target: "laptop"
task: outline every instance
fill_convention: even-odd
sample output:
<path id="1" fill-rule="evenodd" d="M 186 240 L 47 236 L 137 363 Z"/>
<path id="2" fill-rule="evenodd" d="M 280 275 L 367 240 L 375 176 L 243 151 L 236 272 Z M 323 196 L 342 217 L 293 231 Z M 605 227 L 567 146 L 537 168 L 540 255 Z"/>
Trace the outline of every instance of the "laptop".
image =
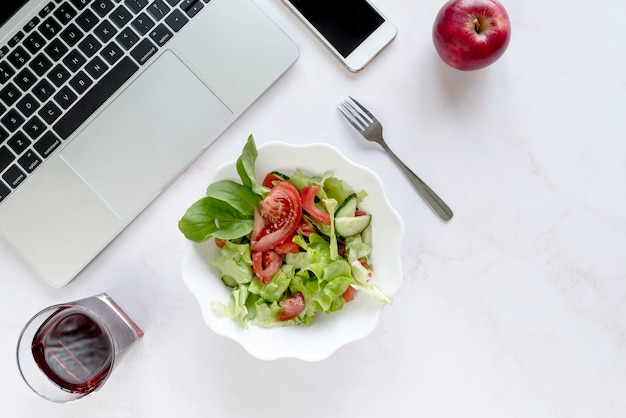
<path id="1" fill-rule="evenodd" d="M 0 39 L 0 233 L 52 287 L 62 287 L 70 281 L 144 209 L 175 178 L 299 58 L 298 46 L 251 0 L 2 0 Z"/>

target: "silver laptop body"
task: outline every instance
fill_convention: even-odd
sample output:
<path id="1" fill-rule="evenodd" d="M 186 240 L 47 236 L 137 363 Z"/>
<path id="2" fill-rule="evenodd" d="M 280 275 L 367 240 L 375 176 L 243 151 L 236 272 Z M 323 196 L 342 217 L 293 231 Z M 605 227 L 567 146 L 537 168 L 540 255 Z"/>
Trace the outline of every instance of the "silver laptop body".
<path id="1" fill-rule="evenodd" d="M 68 283 L 157 196 L 181 172 L 281 75 L 299 56 L 295 43 L 250 0 L 31 0 L 0 28 L 0 67 L 16 72 L 0 86 L 0 99 L 5 98 L 9 84 L 19 96 L 13 105 L 0 102 L 0 126 L 4 133 L 0 149 L 0 232 L 51 286 L 60 287 Z M 73 74 L 62 74 L 54 61 L 42 76 L 54 89 L 50 96 L 28 107 L 28 99 L 44 94 L 37 83 L 29 86 L 23 72 L 26 68 L 33 76 L 41 63 L 73 42 L 85 48 L 81 54 L 70 56 L 71 47 L 65 52 L 66 64 L 80 66 L 83 78 L 96 89 L 96 93 L 80 92 L 85 83 L 63 84 L 54 77 L 73 79 Z M 83 13 L 96 16 L 98 24 L 91 29 L 87 23 L 60 22 Z M 111 92 L 105 81 L 121 86 L 107 100 L 101 96 Z M 63 34 L 62 42 L 54 41 L 52 28 Z M 94 39 L 102 45 L 89 57 Z M 47 111 L 56 108 L 64 115 L 57 116 Z M 113 17 L 113 26 L 100 22 Z M 57 117 L 47 127 L 45 118 Z M 36 147 L 27 149 L 25 141 Z M 60 27 L 50 27 L 56 21 Z"/>

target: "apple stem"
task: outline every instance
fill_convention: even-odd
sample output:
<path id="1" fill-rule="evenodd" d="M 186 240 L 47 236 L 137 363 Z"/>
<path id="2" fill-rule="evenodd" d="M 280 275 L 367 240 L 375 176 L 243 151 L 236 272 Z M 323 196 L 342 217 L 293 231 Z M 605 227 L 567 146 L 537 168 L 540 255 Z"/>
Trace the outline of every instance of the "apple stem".
<path id="1" fill-rule="evenodd" d="M 481 25 L 480 20 L 478 18 L 474 18 L 473 21 L 476 33 L 480 33 L 480 29 Z"/>

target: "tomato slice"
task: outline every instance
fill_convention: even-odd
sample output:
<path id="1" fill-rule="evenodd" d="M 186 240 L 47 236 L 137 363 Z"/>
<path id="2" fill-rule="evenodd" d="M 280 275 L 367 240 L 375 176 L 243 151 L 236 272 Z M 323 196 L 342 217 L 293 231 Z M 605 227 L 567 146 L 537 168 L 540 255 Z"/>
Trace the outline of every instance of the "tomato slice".
<path id="1" fill-rule="evenodd" d="M 277 175 L 272 172 L 269 172 L 265 177 L 262 183 L 263 186 L 267 188 L 272 189 L 277 182 L 283 181 L 284 180 Z"/>
<path id="2" fill-rule="evenodd" d="M 343 297 L 346 302 L 350 302 L 350 301 L 354 300 L 356 291 L 353 286 L 349 286 L 343 294 Z"/>
<path id="3" fill-rule="evenodd" d="M 306 237 L 309 237 L 311 234 L 316 232 L 315 228 L 311 225 L 309 221 L 308 221 L 304 218 L 302 218 L 299 225 L 298 226 L 297 231 L 301 234 Z"/>
<path id="4" fill-rule="evenodd" d="M 251 234 L 251 249 L 254 251 L 266 251 L 272 249 L 276 246 L 285 242 L 293 235 L 299 224 L 302 213 L 302 200 L 295 186 L 287 182 L 283 181 L 276 184 L 269 193 L 260 203 L 260 210 L 255 210 L 253 230 Z"/>
<path id="5" fill-rule="evenodd" d="M 270 250 L 265 252 L 257 251 L 252 251 L 252 261 L 253 265 L 252 268 L 255 275 L 259 280 L 265 284 L 268 284 L 274 276 L 281 268 L 284 256 L 274 251 Z"/>
<path id="6" fill-rule="evenodd" d="M 283 243 L 278 245 L 273 250 L 279 254 L 287 254 L 289 253 L 296 254 L 300 252 L 300 246 L 292 241 L 287 241 Z"/>
<path id="7" fill-rule="evenodd" d="M 331 225 L 331 219 L 329 214 L 319 209 L 315 204 L 315 197 L 319 189 L 319 186 L 315 185 L 313 186 L 307 186 L 303 188 L 300 194 L 302 199 L 303 208 L 313 219 L 326 225 Z"/>
<path id="8" fill-rule="evenodd" d="M 284 321 L 292 319 L 299 315 L 303 311 L 305 306 L 305 302 L 304 297 L 301 292 L 296 292 L 293 296 L 287 299 L 280 301 L 279 305 L 284 309 L 277 314 L 277 319 Z"/>

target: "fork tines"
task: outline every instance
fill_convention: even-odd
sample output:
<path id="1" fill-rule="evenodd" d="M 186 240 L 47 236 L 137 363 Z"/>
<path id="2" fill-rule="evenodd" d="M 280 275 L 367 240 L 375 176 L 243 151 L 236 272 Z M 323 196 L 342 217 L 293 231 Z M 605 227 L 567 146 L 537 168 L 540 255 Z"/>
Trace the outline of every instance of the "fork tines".
<path id="1" fill-rule="evenodd" d="M 349 100 L 344 100 L 338 107 L 345 118 L 358 130 L 363 130 L 376 120 L 374 116 L 363 106 L 360 103 L 350 96 L 348 96 Z"/>

